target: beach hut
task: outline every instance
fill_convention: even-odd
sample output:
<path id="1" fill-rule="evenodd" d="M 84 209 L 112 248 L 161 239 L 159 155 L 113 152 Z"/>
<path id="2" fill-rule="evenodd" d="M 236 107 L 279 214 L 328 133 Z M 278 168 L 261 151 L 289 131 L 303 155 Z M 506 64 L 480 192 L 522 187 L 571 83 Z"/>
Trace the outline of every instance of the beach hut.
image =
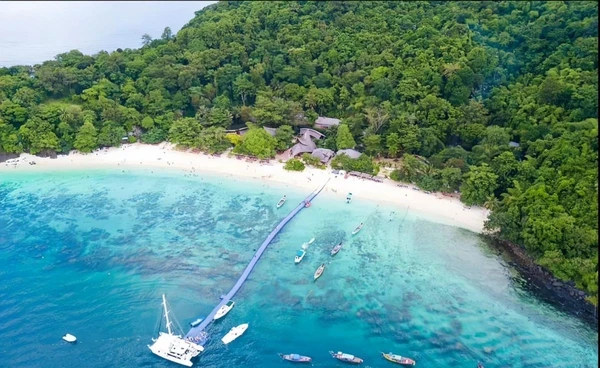
<path id="1" fill-rule="evenodd" d="M 325 148 L 318 148 L 313 151 L 311 155 L 314 157 L 318 158 L 322 163 L 326 164 L 335 154 L 333 151 Z"/>
<path id="2" fill-rule="evenodd" d="M 300 131 L 300 135 L 302 136 L 308 133 L 311 138 L 320 139 L 324 137 L 325 137 L 325 135 L 315 130 L 308 128 L 301 128 Z"/>
<path id="3" fill-rule="evenodd" d="M 320 115 L 316 120 L 314 124 L 315 127 L 321 129 L 326 129 L 330 128 L 334 126 L 338 126 L 340 124 L 340 120 L 335 118 L 321 117 Z"/>
<path id="4" fill-rule="evenodd" d="M 268 127 L 263 127 L 266 132 L 270 135 L 274 137 L 276 134 L 276 130 L 278 129 L 274 128 Z"/>
<path id="5" fill-rule="evenodd" d="M 361 155 L 361 153 L 355 150 L 351 149 L 343 149 L 337 151 L 336 155 L 344 154 L 353 159 L 356 159 L 360 157 Z"/>

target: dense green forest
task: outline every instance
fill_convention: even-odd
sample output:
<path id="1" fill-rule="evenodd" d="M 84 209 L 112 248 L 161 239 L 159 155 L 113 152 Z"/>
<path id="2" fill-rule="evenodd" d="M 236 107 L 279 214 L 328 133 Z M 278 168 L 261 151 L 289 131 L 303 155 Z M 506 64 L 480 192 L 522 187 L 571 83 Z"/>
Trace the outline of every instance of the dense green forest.
<path id="1" fill-rule="evenodd" d="M 0 153 L 90 152 L 98 147 L 119 145 L 129 133 L 128 142 L 158 143 L 167 139 L 180 145 L 219 153 L 234 145 L 234 152 L 272 158 L 276 151 L 289 147 L 293 131 L 312 124 L 317 116 L 341 118 L 342 124 L 325 132 L 327 137 L 318 144 L 331 149 L 354 148 L 365 153 L 358 161 L 338 156 L 336 165 L 366 172 L 376 171 L 381 158 L 401 159 L 390 177 L 430 190 L 459 191 L 466 205 L 485 205 L 492 211 L 485 228 L 502 238 L 524 246 L 537 261 L 561 279 L 574 281 L 597 304 L 597 277 L 598 37 L 598 6 L 596 2 L 529 1 L 471 2 L 249 2 L 223 1 L 196 13 L 196 17 L 174 36 L 167 27 L 160 40 L 142 36 L 141 49 L 129 49 L 89 56 L 73 50 L 40 65 L 0 68 Z M 225 133 L 225 129 L 241 127 L 248 124 L 252 127 L 244 137 Z M 279 128 L 272 138 L 260 126 Z"/>

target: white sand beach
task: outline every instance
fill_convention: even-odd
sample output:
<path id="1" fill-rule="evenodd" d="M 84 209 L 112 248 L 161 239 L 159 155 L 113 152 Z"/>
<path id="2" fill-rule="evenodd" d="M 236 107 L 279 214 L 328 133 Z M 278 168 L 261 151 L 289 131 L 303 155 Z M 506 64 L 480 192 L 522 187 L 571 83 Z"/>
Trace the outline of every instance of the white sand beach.
<path id="1" fill-rule="evenodd" d="M 307 194 L 321 185 L 329 178 L 331 179 L 324 190 L 339 196 L 342 201 L 349 192 L 353 193 L 353 201 L 365 199 L 388 204 L 392 204 L 404 209 L 408 208 L 430 220 L 470 230 L 479 233 L 483 233 L 483 225 L 488 215 L 488 209 L 477 207 L 468 208 L 457 199 L 443 196 L 437 192 L 429 194 L 407 187 L 398 187 L 396 182 L 387 179 L 382 183 L 351 177 L 346 178 L 342 175 L 334 175 L 330 169 L 324 170 L 308 167 L 302 172 L 291 172 L 283 169 L 283 164 L 274 160 L 267 164 L 236 159 L 225 154 L 217 157 L 199 153 L 176 151 L 171 144 L 148 145 L 136 143 L 122 146 L 104 149 L 88 154 L 72 152 L 68 155 L 60 155 L 54 159 L 22 154 L 18 160 L 18 164 L 0 163 L 0 180 L 3 172 L 77 169 L 106 167 L 123 168 L 149 167 L 179 169 L 189 172 L 208 172 L 266 180 L 306 189 Z M 34 161 L 36 165 L 30 165 L 29 161 Z"/>

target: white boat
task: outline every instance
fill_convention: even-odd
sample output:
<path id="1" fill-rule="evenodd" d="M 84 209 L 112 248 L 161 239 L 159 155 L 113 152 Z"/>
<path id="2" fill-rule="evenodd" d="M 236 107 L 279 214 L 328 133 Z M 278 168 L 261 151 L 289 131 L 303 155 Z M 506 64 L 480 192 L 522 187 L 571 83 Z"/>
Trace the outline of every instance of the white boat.
<path id="1" fill-rule="evenodd" d="M 306 251 L 304 250 L 298 250 L 296 255 L 295 258 L 295 264 L 297 264 L 301 262 L 304 257 L 306 253 Z"/>
<path id="2" fill-rule="evenodd" d="M 306 250 L 310 244 L 312 244 L 315 240 L 314 236 L 309 242 L 305 243 L 302 244 L 301 248 L 304 250 Z"/>
<path id="3" fill-rule="evenodd" d="M 279 201 L 277 204 L 277 208 L 280 208 L 285 203 L 287 199 L 286 195 L 284 195 Z"/>
<path id="4" fill-rule="evenodd" d="M 214 317 L 214 320 L 217 320 L 225 316 L 233 307 L 235 303 L 234 302 L 234 301 L 229 300 L 225 305 L 221 306 L 217 312 Z"/>
<path id="5" fill-rule="evenodd" d="M 352 231 L 352 235 L 354 235 L 358 233 L 362 228 L 364 225 L 363 223 L 359 223 L 361 224 L 359 225 Z"/>
<path id="6" fill-rule="evenodd" d="M 203 320 L 203 318 L 198 318 L 198 319 L 190 323 L 191 328 L 192 327 L 195 327 L 199 325 Z"/>
<path id="7" fill-rule="evenodd" d="M 172 326 L 169 316 L 165 295 L 162 295 L 163 302 L 164 316 L 166 320 L 166 326 L 167 332 L 159 332 L 159 337 L 153 340 L 153 344 L 148 346 L 151 351 L 156 355 L 160 357 L 175 363 L 189 367 L 190 367 L 194 364 L 190 360 L 195 357 L 205 350 L 202 346 L 173 333 Z"/>
<path id="8" fill-rule="evenodd" d="M 63 340 L 67 342 L 72 343 L 76 342 L 76 337 L 73 335 L 67 333 L 67 334 L 62 337 Z"/>
<path id="9" fill-rule="evenodd" d="M 234 327 L 221 339 L 224 344 L 227 344 L 231 342 L 241 336 L 247 329 L 249 325 L 246 323 L 241 325 Z"/>

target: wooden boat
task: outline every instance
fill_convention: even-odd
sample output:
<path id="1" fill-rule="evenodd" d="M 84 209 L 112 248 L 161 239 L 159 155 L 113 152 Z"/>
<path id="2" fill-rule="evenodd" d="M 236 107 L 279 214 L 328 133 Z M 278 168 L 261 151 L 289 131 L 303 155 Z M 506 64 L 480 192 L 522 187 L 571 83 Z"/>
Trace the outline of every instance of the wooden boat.
<path id="1" fill-rule="evenodd" d="M 283 359 L 291 362 L 306 363 L 310 363 L 312 360 L 312 358 L 307 356 L 302 356 L 298 354 L 279 354 L 279 356 Z"/>
<path id="2" fill-rule="evenodd" d="M 342 246 L 342 242 L 341 242 L 335 246 L 331 251 L 331 256 L 333 256 L 335 255 L 341 250 Z"/>
<path id="3" fill-rule="evenodd" d="M 203 318 L 198 318 L 198 319 L 190 323 L 191 328 L 192 327 L 195 327 L 199 325 L 203 320 Z"/>
<path id="4" fill-rule="evenodd" d="M 235 301 L 229 300 L 225 305 L 221 306 L 217 312 L 214 317 L 214 320 L 217 320 L 225 316 L 233 307 L 235 303 L 233 302 Z"/>
<path id="5" fill-rule="evenodd" d="M 353 355 L 340 352 L 334 353 L 333 351 L 329 351 L 333 358 L 337 359 L 344 362 L 355 364 L 359 364 L 363 362 L 363 359 L 356 357 Z"/>
<path id="6" fill-rule="evenodd" d="M 299 264 L 305 256 L 306 252 L 305 250 L 298 250 L 296 255 L 295 258 L 295 264 Z"/>
<path id="7" fill-rule="evenodd" d="M 277 208 L 280 208 L 285 203 L 287 199 L 286 195 L 284 195 L 279 201 L 277 204 Z"/>
<path id="8" fill-rule="evenodd" d="M 319 266 L 319 268 L 315 271 L 314 276 L 314 280 L 316 281 L 323 273 L 325 266 L 325 264 L 324 263 Z"/>
<path id="9" fill-rule="evenodd" d="M 358 233 L 362 228 L 364 225 L 363 223 L 359 223 L 361 224 L 359 225 L 352 231 L 352 235 L 354 235 Z"/>
<path id="10" fill-rule="evenodd" d="M 408 366 L 413 366 L 417 363 L 415 361 L 409 358 L 394 354 L 390 353 L 386 353 L 388 354 L 381 352 L 382 356 L 387 360 L 394 363 L 401 365 Z"/>
<path id="11" fill-rule="evenodd" d="M 241 325 L 234 327 L 221 339 L 224 344 L 227 344 L 231 342 L 241 336 L 247 329 L 249 325 L 246 323 Z"/>

